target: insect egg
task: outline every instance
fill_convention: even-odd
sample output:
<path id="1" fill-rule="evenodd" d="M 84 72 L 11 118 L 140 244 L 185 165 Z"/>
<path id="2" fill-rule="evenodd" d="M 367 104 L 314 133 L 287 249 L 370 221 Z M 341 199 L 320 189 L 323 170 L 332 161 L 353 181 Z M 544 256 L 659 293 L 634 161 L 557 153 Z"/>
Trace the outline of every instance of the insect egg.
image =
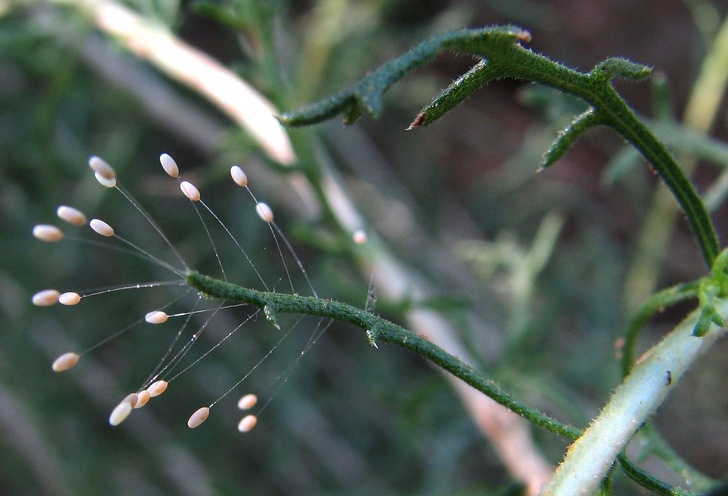
<path id="1" fill-rule="evenodd" d="M 232 178 L 234 182 L 238 185 L 242 187 L 247 187 L 247 177 L 244 171 L 238 166 L 232 166 L 230 172 Z"/>
<path id="2" fill-rule="evenodd" d="M 179 170 L 178 166 L 176 162 L 169 154 L 164 153 L 161 154 L 159 159 L 162 166 L 166 173 L 171 177 L 175 178 L 179 176 Z"/>
<path id="3" fill-rule="evenodd" d="M 353 233 L 353 240 L 356 244 L 361 245 L 362 245 L 366 244 L 367 240 L 367 234 L 362 230 L 358 230 Z"/>
<path id="4" fill-rule="evenodd" d="M 199 190 L 191 183 L 187 181 L 182 181 L 180 184 L 180 188 L 184 195 L 188 198 L 193 201 L 199 201 L 201 197 Z"/>
<path id="5" fill-rule="evenodd" d="M 102 159 L 96 156 L 92 156 L 89 160 L 89 165 L 94 171 L 96 180 L 105 187 L 112 188 L 116 186 L 116 174 L 113 168 L 106 162 Z"/>
<path id="6" fill-rule="evenodd" d="M 42 241 L 51 243 L 59 241 L 64 237 L 63 233 L 58 227 L 51 225 L 43 224 L 34 226 L 32 233 L 34 237 Z"/>
<path id="7" fill-rule="evenodd" d="M 272 210 L 266 203 L 260 202 L 256 206 L 256 211 L 259 217 L 264 221 L 268 223 L 273 222 L 274 216 Z"/>
<path id="8" fill-rule="evenodd" d="M 207 419 L 209 415 L 210 409 L 209 407 L 201 407 L 193 413 L 190 417 L 188 421 L 188 427 L 193 429 L 197 427 L 203 423 Z"/>
<path id="9" fill-rule="evenodd" d="M 89 224 L 94 231 L 100 235 L 107 237 L 111 237 L 115 234 L 114 230 L 110 225 L 103 221 L 98 219 L 92 219 Z"/>
<path id="10" fill-rule="evenodd" d="M 48 289 L 37 292 L 33 295 L 31 300 L 34 306 L 48 306 L 55 305 L 58 301 L 60 296 L 60 292 L 54 289 Z"/>
<path id="11" fill-rule="evenodd" d="M 55 359 L 52 365 L 52 370 L 56 372 L 62 372 L 67 370 L 75 366 L 79 362 L 80 357 L 77 353 L 73 352 L 68 352 L 61 355 Z"/>
<path id="12" fill-rule="evenodd" d="M 257 396 L 254 394 L 247 394 L 239 399 L 237 407 L 241 410 L 247 410 L 255 406 L 258 400 Z"/>
<path id="13" fill-rule="evenodd" d="M 238 426 L 238 430 L 243 433 L 248 432 L 254 428 L 257 423 L 257 417 L 254 415 L 247 415 L 239 422 Z"/>
<path id="14" fill-rule="evenodd" d="M 160 395 L 166 390 L 168 386 L 168 382 L 163 380 L 159 380 L 150 385 L 148 389 L 147 389 L 151 397 L 155 397 Z"/>
<path id="15" fill-rule="evenodd" d="M 146 322 L 152 324 L 160 324 L 166 322 L 168 319 L 168 314 L 162 311 L 153 311 L 146 314 L 145 319 Z"/>
<path id="16" fill-rule="evenodd" d="M 87 221 L 86 216 L 79 210 L 68 206 L 62 205 L 58 207 L 56 212 L 58 217 L 66 222 L 71 224 L 80 226 L 84 225 Z"/>
<path id="17" fill-rule="evenodd" d="M 79 294 L 74 292 L 67 292 L 60 295 L 57 301 L 63 305 L 72 306 L 77 304 L 80 302 L 81 298 Z"/>
<path id="18" fill-rule="evenodd" d="M 147 403 L 151 397 L 151 396 L 148 390 L 143 390 L 138 393 L 137 394 L 137 401 L 133 408 L 137 409 L 140 408 L 147 404 Z"/>
<path id="19" fill-rule="evenodd" d="M 112 412 L 109 417 L 108 421 L 111 426 L 116 426 L 123 422 L 127 418 L 131 412 L 133 408 L 131 401 L 127 397 L 112 410 Z"/>

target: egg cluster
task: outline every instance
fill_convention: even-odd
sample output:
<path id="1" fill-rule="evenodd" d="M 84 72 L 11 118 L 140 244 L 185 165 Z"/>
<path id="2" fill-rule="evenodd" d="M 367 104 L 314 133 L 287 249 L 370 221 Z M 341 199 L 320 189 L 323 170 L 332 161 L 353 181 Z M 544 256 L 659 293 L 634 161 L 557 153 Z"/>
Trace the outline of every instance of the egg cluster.
<path id="1" fill-rule="evenodd" d="M 90 219 L 79 209 L 66 205 L 59 206 L 56 212 L 58 219 L 77 228 L 87 226 L 97 235 L 114 239 L 131 248 L 154 263 L 173 272 L 180 279 L 170 284 L 185 284 L 184 277 L 189 269 L 167 238 L 156 224 L 141 208 L 131 195 L 120 188 L 115 171 L 104 159 L 94 156 L 89 159 L 89 165 L 99 183 L 105 187 L 119 190 L 142 214 L 172 250 L 181 264 L 181 268 L 170 264 L 154 256 L 118 234 L 112 226 L 103 220 L 95 218 Z M 159 396 L 167 389 L 169 382 L 160 378 L 161 373 L 155 373 L 145 385 L 135 392 L 129 394 L 113 408 L 108 420 L 110 425 L 116 426 L 126 420 L 133 410 L 143 407 L 153 398 Z M 67 306 L 77 305 L 84 299 L 104 292 L 162 285 L 166 283 L 138 284 L 84 294 L 73 291 L 63 292 L 53 289 L 44 289 L 34 294 L 31 299 L 34 305 L 44 307 L 59 304 Z M 170 155 L 162 154 L 159 161 L 167 175 L 178 180 L 181 192 L 191 201 L 202 203 L 205 208 L 210 209 L 202 202 L 200 190 L 190 181 L 181 179 L 178 165 Z M 78 364 L 82 357 L 104 341 L 83 352 L 69 351 L 61 354 L 52 362 L 52 370 L 59 373 L 70 370 Z M 32 235 L 42 242 L 57 243 L 66 237 L 61 227 L 49 224 L 38 224 L 32 228 Z M 209 417 L 211 407 L 222 398 L 218 398 L 210 405 L 199 408 L 189 417 L 188 426 L 193 429 L 199 426 Z M 143 319 L 148 324 L 163 324 L 172 316 L 159 308 L 146 314 Z M 255 200 L 255 208 L 258 215 L 264 222 L 271 224 L 274 218 L 272 209 L 266 204 Z M 233 166 L 230 171 L 233 181 L 239 186 L 247 189 L 248 180 L 244 171 L 238 166 Z M 249 414 L 242 418 L 238 426 L 239 432 L 248 432 L 257 424 L 257 415 Z M 245 394 L 237 404 L 242 411 L 251 409 L 259 402 L 255 394 Z M 178 317 L 186 314 L 174 314 Z M 245 258 L 250 262 L 246 253 Z"/>

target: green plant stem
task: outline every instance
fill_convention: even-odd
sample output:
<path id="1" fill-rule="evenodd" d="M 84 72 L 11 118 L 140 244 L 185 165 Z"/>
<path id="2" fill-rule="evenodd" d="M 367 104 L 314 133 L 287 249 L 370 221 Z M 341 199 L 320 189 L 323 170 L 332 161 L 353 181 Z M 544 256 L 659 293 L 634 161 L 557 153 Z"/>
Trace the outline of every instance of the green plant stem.
<path id="1" fill-rule="evenodd" d="M 657 284 L 659 264 L 672 233 L 677 211 L 665 190 L 658 189 L 655 193 L 652 204 L 644 220 L 641 237 L 638 243 L 637 254 L 628 271 L 625 286 L 625 302 L 629 310 L 635 309 L 632 305 L 639 305 L 654 291 Z M 728 82 L 728 17 L 726 17 L 712 42 L 692 90 L 684 115 L 684 125 L 699 134 L 706 134 L 715 122 Z M 685 174 L 689 176 L 694 166 L 694 161 L 683 161 Z"/>
<path id="2" fill-rule="evenodd" d="M 720 247 L 717 236 L 708 212 L 703 202 L 691 182 L 664 145 L 656 137 L 634 114 L 627 106 L 621 98 L 617 97 L 613 102 L 614 106 L 623 106 L 618 119 L 612 120 L 608 125 L 614 129 L 626 139 L 653 165 L 684 211 L 698 240 L 706 263 L 710 268 L 720 251 Z"/>
<path id="3" fill-rule="evenodd" d="M 608 82 L 615 75 L 638 77 L 634 65 L 618 59 L 609 59 L 587 74 L 577 72 L 523 48 L 519 45 L 512 44 L 508 53 L 509 58 L 503 72 L 513 77 L 541 83 L 582 98 L 593 106 L 594 112 L 589 114 L 589 125 L 603 124 L 611 128 L 621 135 L 639 151 L 653 166 L 684 210 L 698 240 L 707 264 L 711 266 L 721 249 L 710 217 L 700 197 L 690 181 L 664 145 L 636 115 Z M 489 58 L 494 56 L 493 50 L 477 49 L 473 52 Z M 570 131 L 562 135 L 565 150 L 572 142 Z M 586 126 L 573 126 L 574 132 L 583 133 Z"/>
<path id="4" fill-rule="evenodd" d="M 685 490 L 679 487 L 672 486 L 656 479 L 642 470 L 636 465 L 622 452 L 616 457 L 624 471 L 632 480 L 649 489 L 655 493 L 662 496 L 697 496 L 693 492 Z"/>
<path id="5" fill-rule="evenodd" d="M 711 266 L 720 249 L 716 233 L 706 208 L 692 184 L 665 146 L 635 114 L 610 83 L 614 77 L 637 80 L 647 77 L 652 72 L 649 68 L 623 59 L 611 58 L 600 63 L 589 73 L 578 72 L 523 47 L 520 43 L 530 41 L 530 33 L 516 26 L 497 27 L 457 31 L 436 36 L 417 45 L 407 53 L 388 62 L 351 87 L 322 101 L 291 112 L 284 113 L 279 118 L 282 123 L 291 126 L 308 125 L 343 114 L 345 124 L 351 124 L 365 112 L 377 116 L 381 111 L 383 94 L 390 86 L 410 72 L 430 61 L 441 50 L 448 49 L 473 55 L 481 59 L 473 68 L 447 88 L 417 115 L 409 128 L 427 126 L 450 110 L 470 94 L 491 80 L 508 77 L 540 83 L 581 98 L 591 105 L 591 109 L 561 133 L 546 155 L 542 167 L 549 167 L 576 141 L 576 137 L 595 125 L 606 125 L 621 135 L 639 151 L 653 166 L 681 206 L 698 240 L 706 263 Z"/>
<path id="6" fill-rule="evenodd" d="M 518 401 L 506 393 L 490 379 L 421 336 L 366 311 L 341 302 L 305 296 L 265 292 L 243 287 L 194 272 L 187 273 L 187 283 L 206 297 L 224 299 L 249 304 L 263 310 L 270 323 L 275 326 L 276 314 L 304 314 L 334 319 L 351 324 L 366 331 L 368 339 L 373 346 L 382 341 L 395 344 L 411 351 L 446 370 L 469 385 L 527 420 L 567 439 L 578 440 L 584 432 L 580 429 L 558 421 Z M 628 476 L 648 488 L 655 490 L 669 488 L 660 494 L 689 494 L 655 479 L 635 466 L 625 457 L 619 460 Z M 692 344 L 703 343 L 707 347 L 720 333 L 714 332 L 703 338 L 692 337 Z M 609 457 L 598 460 L 595 466 L 609 466 L 618 454 L 618 450 Z M 675 366 L 674 381 L 678 380 L 681 374 L 679 366 Z M 661 370 L 657 381 L 664 381 L 664 374 Z M 657 404 L 652 404 L 652 409 L 656 408 Z M 552 494 L 570 494 L 566 493 L 547 493 Z"/>
<path id="7" fill-rule="evenodd" d="M 426 339 L 398 325 L 358 308 L 336 301 L 304 296 L 259 291 L 212 278 L 193 271 L 187 274 L 187 283 L 207 297 L 218 298 L 249 304 L 264 310 L 267 319 L 274 326 L 276 314 L 302 314 L 330 318 L 351 324 L 366 331 L 370 343 L 386 342 L 398 345 L 415 353 L 429 360 L 502 405 L 533 423 L 561 436 L 574 440 L 580 435 L 581 430 L 558 421 L 516 400 L 505 392 L 490 379 Z"/>
<path id="8" fill-rule="evenodd" d="M 644 437 L 649 449 L 651 453 L 658 457 L 676 474 L 680 474 L 693 490 L 701 494 L 715 487 L 719 482 L 698 471 L 679 456 L 667 442 L 662 437 L 655 427 L 653 422 L 648 422 L 640 431 L 640 435 Z"/>

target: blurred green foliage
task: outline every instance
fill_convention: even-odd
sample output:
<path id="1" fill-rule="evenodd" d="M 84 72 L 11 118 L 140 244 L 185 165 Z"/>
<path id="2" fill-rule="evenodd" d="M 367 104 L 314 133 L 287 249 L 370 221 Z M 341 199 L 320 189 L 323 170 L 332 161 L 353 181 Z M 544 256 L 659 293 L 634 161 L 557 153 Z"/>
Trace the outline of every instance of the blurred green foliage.
<path id="1" fill-rule="evenodd" d="M 161 176 L 155 157 L 168 151 L 203 189 L 206 200 L 239 238 L 267 280 L 284 290 L 285 278 L 267 230 L 256 221 L 248 199 L 224 179 L 231 162 L 245 167 L 256 195 L 276 207 L 276 174 L 246 136 L 206 103 L 137 60 L 95 30 L 73 8 L 52 2 L 8 3 L 0 21 L 0 320 L 0 494 L 497 494 L 512 481 L 442 378 L 418 359 L 393 348 L 371 349 L 363 336 L 335 323 L 303 359 L 250 434 L 238 436 L 234 397 L 223 401 L 204 425 L 191 432 L 183 425 L 191 412 L 215 399 L 254 365 L 278 339 L 263 321 L 250 325 L 170 387 L 170 391 L 115 430 L 107 426 L 107 415 L 124 393 L 139 386 L 165 349 L 174 330 L 138 328 L 93 352 L 73 371 L 58 376 L 49 369 L 54 356 L 69 349 L 85 349 L 169 298 L 165 289 L 118 293 L 71 308 L 35 309 L 29 295 L 48 286 L 70 290 L 169 278 L 140 260 L 78 243 L 40 244 L 29 236 L 33 224 L 52 221 L 57 204 L 70 204 L 108 221 L 157 253 L 167 254 L 126 201 L 97 186 L 84 163 L 94 153 L 113 163 L 124 185 L 150 210 L 186 258 L 201 270 L 216 263 L 194 213 Z M 403 132 L 416 111 L 471 61 L 443 57 L 392 90 L 383 117 L 342 131 L 337 123 L 290 132 L 294 140 L 309 140 L 329 150 L 361 211 L 401 258 L 424 275 L 484 368 L 525 401 L 578 426 L 587 425 L 620 377 L 614 344 L 626 327 L 622 284 L 656 182 L 638 167 L 614 176 L 607 187 L 602 181 L 606 163 L 622 158 L 622 144 L 606 133 L 592 132 L 554 168 L 537 176 L 532 171 L 577 102 L 511 81 L 491 85 L 428 130 Z M 624 2 L 608 6 L 596 1 L 523 2 L 515 12 L 511 2 L 456 0 L 448 3 L 391 1 L 289 3 L 233 0 L 219 4 L 133 1 L 128 4 L 234 68 L 282 109 L 330 94 L 428 34 L 454 28 L 512 22 L 528 26 L 539 48 L 578 67 L 588 67 L 609 55 L 626 56 L 667 73 L 678 109 L 689 93 L 692 68 L 699 64 L 712 29 L 708 9 L 726 10 L 705 2 Z M 280 206 L 280 223 L 291 236 L 319 294 L 364 306 L 368 282 L 329 239 L 335 237 L 325 219 L 305 218 Z M 461 256 L 465 240 L 475 239 L 523 253 L 530 251 L 545 216 L 556 210 L 565 221 L 550 257 L 531 281 L 527 301 L 515 299 L 504 260 L 475 266 Z M 317 322 L 306 318 L 242 390 L 262 391 L 295 360 Z M 675 234 L 662 269 L 661 285 L 702 275 L 701 255 L 685 229 Z M 142 100 L 146 88 L 160 88 L 171 97 L 169 108 L 192 120 L 173 123 Z M 716 478 L 724 474 L 728 451 L 712 448 L 709 461 L 688 449 L 691 460 Z M 696 436 L 728 430 L 724 410 L 689 421 Z M 201 348 L 211 346 L 244 318 L 234 310 L 216 319 Z M 220 243 L 221 255 L 235 278 L 255 280 L 232 244 Z M 652 115 L 649 86 L 620 86 L 641 113 Z M 561 460 L 565 441 L 537 431 L 539 443 L 554 465 Z M 701 146 L 680 151 L 726 165 L 718 144 L 697 139 Z M 124 65 L 128 80 L 105 77 L 96 54 Z M 683 418 L 679 406 L 669 404 L 659 424 L 670 439 L 671 418 Z M 709 163 L 698 170 L 698 184 L 710 185 L 721 169 Z M 379 300 L 377 309 L 394 320 L 404 303 Z M 682 317 L 677 310 L 657 322 L 658 333 Z M 677 452 L 697 438 L 675 437 Z M 463 307 L 483 320 L 464 319 Z M 495 343 L 489 328 L 501 330 Z M 716 131 L 725 135 L 725 118 Z"/>

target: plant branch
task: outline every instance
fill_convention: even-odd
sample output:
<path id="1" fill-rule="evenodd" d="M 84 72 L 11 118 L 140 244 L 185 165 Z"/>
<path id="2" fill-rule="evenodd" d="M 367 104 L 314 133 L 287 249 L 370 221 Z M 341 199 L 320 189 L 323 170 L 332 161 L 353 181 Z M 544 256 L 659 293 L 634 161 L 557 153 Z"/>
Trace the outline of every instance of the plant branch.
<path id="1" fill-rule="evenodd" d="M 393 323 L 366 311 L 341 302 L 305 296 L 259 291 L 212 278 L 193 271 L 187 274 L 187 283 L 206 297 L 219 298 L 252 305 L 263 310 L 270 324 L 276 326 L 276 314 L 303 314 L 329 318 L 348 323 L 366 331 L 369 342 L 375 346 L 379 342 L 388 342 L 405 348 L 429 360 L 510 410 L 537 425 L 572 440 L 576 439 L 581 433 L 579 429 L 560 422 L 518 401 L 506 393 L 493 381 L 423 337 Z"/>
<path id="2" fill-rule="evenodd" d="M 299 199 L 303 201 L 306 211 L 318 212 L 320 207 L 315 202 L 315 194 L 343 230 L 350 233 L 364 224 L 325 156 L 318 150 L 315 157 L 310 156 L 310 145 L 307 140 L 296 139 L 295 154 L 285 131 L 281 134 L 281 125 L 271 116 L 275 113 L 267 101 L 249 91 L 244 82 L 240 86 L 213 62 L 209 67 L 198 63 L 210 61 L 209 57 L 177 39 L 167 27 L 142 17 L 113 1 L 99 0 L 47 0 L 51 4 L 68 5 L 83 11 L 100 29 L 113 37 L 140 59 L 146 60 L 162 72 L 190 87 L 250 131 L 274 162 L 285 164 L 317 163 L 318 169 L 308 167 L 310 184 L 293 175 L 288 175 L 288 185 L 295 191 L 295 195 L 282 194 L 281 201 L 296 204 L 296 213 L 301 214 Z M 477 426 L 491 443 L 513 477 L 526 483 L 530 494 L 534 494 L 551 475 L 552 467 L 540 454 L 530 435 L 529 425 L 519 417 L 442 370 L 438 369 L 447 377 Z M 416 274 L 404 269 L 382 243 L 376 243 L 371 232 L 368 245 L 371 249 L 366 271 L 375 275 L 377 290 L 396 299 L 413 289 L 422 287 L 414 282 Z M 413 331 L 426 332 L 431 340 L 468 363 L 468 354 L 460 343 L 451 324 L 431 310 L 419 308 L 405 311 L 404 317 Z M 272 180 L 266 168 L 259 167 L 256 176 L 259 181 Z M 197 133 L 192 140 L 207 149 L 214 146 Z M 280 193 L 280 179 L 274 189 Z M 172 120 L 176 126 L 181 120 Z M 265 112 L 256 112 L 262 107 Z"/>
<path id="3" fill-rule="evenodd" d="M 530 427 L 525 420 L 439 367 L 435 367 L 448 381 L 478 428 L 490 442 L 496 453 L 515 480 L 523 481 L 529 495 L 536 494 L 551 476 L 554 468 L 540 453 L 532 437 Z M 385 242 L 373 230 L 368 230 L 368 239 L 365 250 L 357 249 L 350 251 L 362 271 L 364 277 L 371 277 L 379 295 L 393 301 L 422 302 L 433 297 L 432 286 L 424 282 L 420 274 L 405 266 L 393 255 Z M 354 204 L 330 158 L 319 147 L 315 160 L 318 164 L 318 172 L 309 176 L 309 181 L 316 181 L 321 200 L 332 219 L 351 240 L 352 233 L 367 224 Z M 436 311 L 416 305 L 403 310 L 402 317 L 405 327 L 417 334 L 426 335 L 428 340 L 466 363 L 476 362 L 459 338 L 457 328 Z M 489 354 L 498 353 L 497 338 L 493 335 L 496 331 L 484 325 L 479 330 L 484 333 L 483 338 L 490 345 Z M 305 162 L 311 149 L 306 143 L 297 143 L 296 150 Z M 341 146 L 350 150 L 351 143 L 340 142 Z M 349 157 L 353 160 L 360 160 L 357 154 Z"/>
<path id="4" fill-rule="evenodd" d="M 628 476 L 641 484 L 662 494 L 691 494 L 657 480 L 641 470 L 620 453 L 633 434 L 664 399 L 695 358 L 726 331 L 716 329 L 700 339 L 692 335 L 697 317 L 689 318 L 650 352 L 649 356 L 636 365 L 630 376 L 617 390 L 602 414 L 587 431 L 565 424 L 518 401 L 501 389 L 495 382 L 418 334 L 366 311 L 341 302 L 305 296 L 259 291 L 216 279 L 193 271 L 187 274 L 187 283 L 206 297 L 224 299 L 252 305 L 263 310 L 270 324 L 276 326 L 276 315 L 291 313 L 323 317 L 349 323 L 365 331 L 370 343 L 387 342 L 403 347 L 430 361 L 525 419 L 565 438 L 576 441 L 559 471 L 568 471 L 570 475 L 561 477 L 568 483 L 562 487 L 563 481 L 549 484 L 543 494 L 581 494 L 581 490 L 598 484 L 616 458 Z M 569 464 L 577 447 L 588 454 L 578 457 L 578 468 L 572 468 Z M 720 312 L 728 313 L 728 301 L 721 303 Z M 575 473 L 580 475 L 579 482 L 570 484 Z"/>
<path id="5" fill-rule="evenodd" d="M 619 58 L 611 58 L 599 63 L 589 74 L 575 71 L 521 46 L 521 42 L 530 42 L 530 33 L 514 25 L 477 29 L 466 29 L 436 36 L 419 44 L 405 54 L 388 62 L 352 86 L 320 102 L 283 114 L 279 118 L 283 124 L 291 126 L 309 125 L 343 114 L 344 124 L 351 124 L 366 112 L 376 117 L 381 111 L 383 94 L 390 86 L 410 72 L 432 60 L 436 54 L 445 49 L 472 54 L 480 59 L 471 70 L 448 87 L 417 115 L 409 129 L 428 125 L 461 102 L 470 94 L 491 80 L 508 77 L 540 83 L 580 98 L 590 104 L 591 109 L 563 131 L 545 157 L 542 168 L 547 167 L 563 155 L 576 138 L 590 128 L 599 125 L 606 125 L 622 136 L 638 150 L 652 165 L 678 201 L 695 233 L 707 264 L 711 266 L 720 250 L 716 233 L 708 213 L 698 193 L 664 145 L 635 114 L 613 87 L 611 81 L 616 77 L 634 80 L 644 79 L 651 74 L 651 68 Z"/>
<path id="6" fill-rule="evenodd" d="M 636 256 L 628 271 L 625 286 L 625 300 L 628 305 L 635 303 L 640 305 L 656 288 L 658 277 L 658 269 L 673 230 L 677 212 L 667 191 L 658 189 L 655 193 L 642 226 L 642 234 L 637 244 Z M 684 113 L 683 122 L 685 127 L 691 129 L 698 135 L 706 135 L 719 115 L 720 104 L 728 87 L 728 16 L 726 16 L 710 45 L 690 94 Z M 693 158 L 681 160 L 685 174 L 690 175 L 697 161 Z M 681 138 L 681 143 L 685 143 L 687 138 Z M 684 154 L 691 155 L 689 150 Z"/>

